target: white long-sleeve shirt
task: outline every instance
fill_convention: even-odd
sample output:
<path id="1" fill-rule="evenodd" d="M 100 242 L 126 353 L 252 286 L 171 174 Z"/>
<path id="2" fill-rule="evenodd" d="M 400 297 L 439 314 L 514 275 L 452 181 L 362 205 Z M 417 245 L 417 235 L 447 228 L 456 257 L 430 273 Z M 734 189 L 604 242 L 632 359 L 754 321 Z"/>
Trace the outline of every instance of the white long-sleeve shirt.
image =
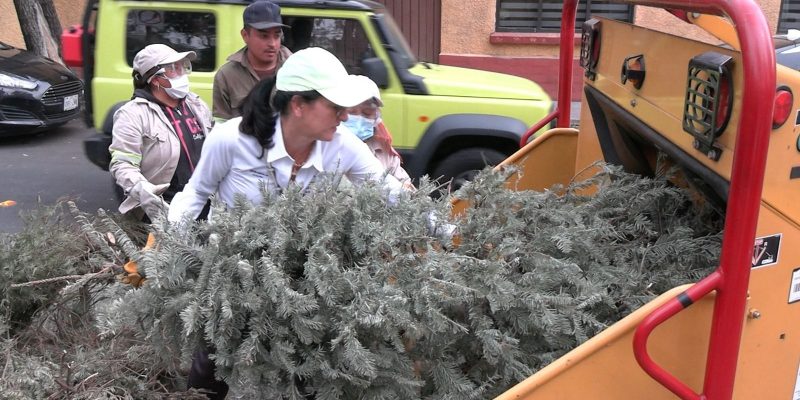
<path id="1" fill-rule="evenodd" d="M 184 190 L 176 194 L 169 207 L 168 220 L 175 222 L 188 215 L 196 219 L 210 196 L 216 193 L 218 198 L 229 207 L 233 207 L 235 194 L 241 194 L 255 204 L 262 202 L 261 185 L 270 191 L 281 191 L 288 186 L 294 161 L 285 149 L 280 118 L 276 122 L 272 148 L 264 150 L 262 158 L 262 147 L 255 138 L 239 132 L 240 116 L 221 124 L 217 124 L 206 139 L 200 160 Z M 352 182 L 357 185 L 368 180 L 383 180 L 391 200 L 402 188 L 402 184 L 393 176 L 385 174 L 383 166 L 366 145 L 354 135 L 340 127 L 331 141 L 317 141 L 307 160 L 297 173 L 294 183 L 306 189 L 321 172 L 342 173 Z"/>

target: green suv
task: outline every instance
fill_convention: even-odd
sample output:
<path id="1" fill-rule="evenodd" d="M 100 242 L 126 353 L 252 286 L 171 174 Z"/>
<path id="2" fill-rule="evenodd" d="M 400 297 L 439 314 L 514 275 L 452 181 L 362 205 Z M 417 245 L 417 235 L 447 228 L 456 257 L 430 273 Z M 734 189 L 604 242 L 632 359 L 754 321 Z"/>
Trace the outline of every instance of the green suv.
<path id="1" fill-rule="evenodd" d="M 529 80 L 504 74 L 418 62 L 396 24 L 382 4 L 365 0 L 274 0 L 281 6 L 284 23 L 293 28 L 285 30 L 284 45 L 293 51 L 312 46 L 322 47 L 337 55 L 351 74 L 367 75 L 379 85 L 384 105 L 383 118 L 393 137 L 395 146 L 403 157 L 404 167 L 414 179 L 426 174 L 433 178 L 453 179 L 456 186 L 487 164 L 496 164 L 518 149 L 520 139 L 529 127 L 550 113 L 553 102 L 537 84 Z M 85 142 L 86 155 L 98 166 L 108 169 L 112 114 L 132 93 L 131 66 L 134 55 L 147 44 L 164 43 L 180 51 L 194 50 L 197 54 L 190 79 L 193 90 L 211 105 L 213 75 L 229 55 L 244 46 L 240 34 L 243 10 L 250 0 L 176 0 L 170 1 L 88 0 L 82 26 L 71 27 L 64 35 L 64 58 L 70 65 L 83 67 L 87 84 L 86 115 L 88 124 L 99 128 L 100 133 Z"/>

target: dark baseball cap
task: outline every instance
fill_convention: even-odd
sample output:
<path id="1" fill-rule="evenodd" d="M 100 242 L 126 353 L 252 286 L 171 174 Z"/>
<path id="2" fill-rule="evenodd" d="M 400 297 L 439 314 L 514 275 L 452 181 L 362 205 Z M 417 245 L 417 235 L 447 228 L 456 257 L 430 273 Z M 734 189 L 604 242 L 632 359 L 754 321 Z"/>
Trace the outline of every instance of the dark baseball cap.
<path id="1" fill-rule="evenodd" d="M 258 0 L 247 6 L 243 14 L 243 18 L 244 26 L 260 30 L 276 27 L 284 27 L 289 28 L 289 26 L 283 24 L 280 12 L 280 7 L 276 4 L 270 1 Z"/>

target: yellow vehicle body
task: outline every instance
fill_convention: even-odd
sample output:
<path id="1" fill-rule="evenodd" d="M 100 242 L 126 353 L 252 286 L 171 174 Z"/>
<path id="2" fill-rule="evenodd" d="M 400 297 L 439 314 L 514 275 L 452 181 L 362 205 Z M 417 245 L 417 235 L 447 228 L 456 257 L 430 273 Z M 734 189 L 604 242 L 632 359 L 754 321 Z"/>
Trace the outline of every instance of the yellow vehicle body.
<path id="1" fill-rule="evenodd" d="M 619 156 L 629 161 L 625 169 L 636 169 L 636 162 L 654 165 L 658 153 L 670 146 L 675 154 L 686 155 L 686 160 L 669 160 L 678 164 L 688 160 L 712 172 L 724 184 L 730 184 L 737 140 L 739 117 L 749 111 L 741 109 L 743 92 L 742 57 L 738 40 L 724 48 L 612 20 L 602 20 L 602 42 L 594 78 L 585 77 L 579 128 L 555 128 L 537 137 L 499 166 L 515 165 L 522 171 L 508 180 L 508 187 L 518 190 L 541 190 L 579 178 L 597 161 L 605 158 L 597 125 L 602 110 L 616 109 L 657 134 L 651 136 L 643 135 L 635 145 L 610 144 L 622 152 L 633 145 L 640 154 Z M 788 121 L 770 132 L 766 168 L 756 231 L 756 242 L 778 244 L 765 256 L 765 247 L 754 244 L 743 326 L 732 398 L 800 400 L 800 251 L 800 159 L 800 106 L 796 97 L 800 92 L 800 73 L 777 65 L 776 82 L 778 87 L 790 88 L 795 95 Z M 677 396 L 645 372 L 634 357 L 634 331 L 651 312 L 687 290 L 689 284 L 664 294 L 504 393 L 498 399 L 673 399 Z M 719 155 L 717 160 L 696 149 L 692 136 L 683 129 L 682 122 L 686 101 L 687 66 L 693 57 L 709 51 L 732 57 L 732 105 L 729 122 L 715 142 Z M 705 382 L 715 377 L 705 375 L 716 292 L 712 292 L 655 328 L 647 343 L 647 350 L 654 361 L 696 393 L 703 393 Z M 638 90 L 631 81 L 622 83 L 620 71 L 625 59 L 634 55 L 643 55 L 646 65 L 646 78 Z M 702 18 L 694 14 L 694 19 L 718 36 L 733 41 L 732 27 L 720 17 Z M 605 98 L 604 107 L 598 107 L 597 99 Z M 455 203 L 456 212 L 464 208 L 463 204 Z M 625 136 L 612 134 L 612 141 Z M 705 399 L 704 394 L 689 398 Z"/>

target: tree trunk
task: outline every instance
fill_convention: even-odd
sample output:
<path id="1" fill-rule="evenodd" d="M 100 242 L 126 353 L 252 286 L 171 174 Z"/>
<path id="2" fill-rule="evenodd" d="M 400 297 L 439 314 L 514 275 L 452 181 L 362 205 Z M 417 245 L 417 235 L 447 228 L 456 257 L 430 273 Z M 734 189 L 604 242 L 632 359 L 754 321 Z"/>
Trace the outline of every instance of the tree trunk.
<path id="1" fill-rule="evenodd" d="M 14 0 L 14 4 L 27 50 L 39 55 L 44 56 L 63 64 L 61 57 L 61 45 L 60 41 L 61 25 L 52 0 Z"/>
<path id="2" fill-rule="evenodd" d="M 54 4 L 53 0 L 39 0 L 45 20 L 46 20 L 50 31 L 50 37 L 52 37 L 55 43 L 57 50 L 60 59 L 62 49 L 61 44 L 61 40 L 62 26 Z"/>

